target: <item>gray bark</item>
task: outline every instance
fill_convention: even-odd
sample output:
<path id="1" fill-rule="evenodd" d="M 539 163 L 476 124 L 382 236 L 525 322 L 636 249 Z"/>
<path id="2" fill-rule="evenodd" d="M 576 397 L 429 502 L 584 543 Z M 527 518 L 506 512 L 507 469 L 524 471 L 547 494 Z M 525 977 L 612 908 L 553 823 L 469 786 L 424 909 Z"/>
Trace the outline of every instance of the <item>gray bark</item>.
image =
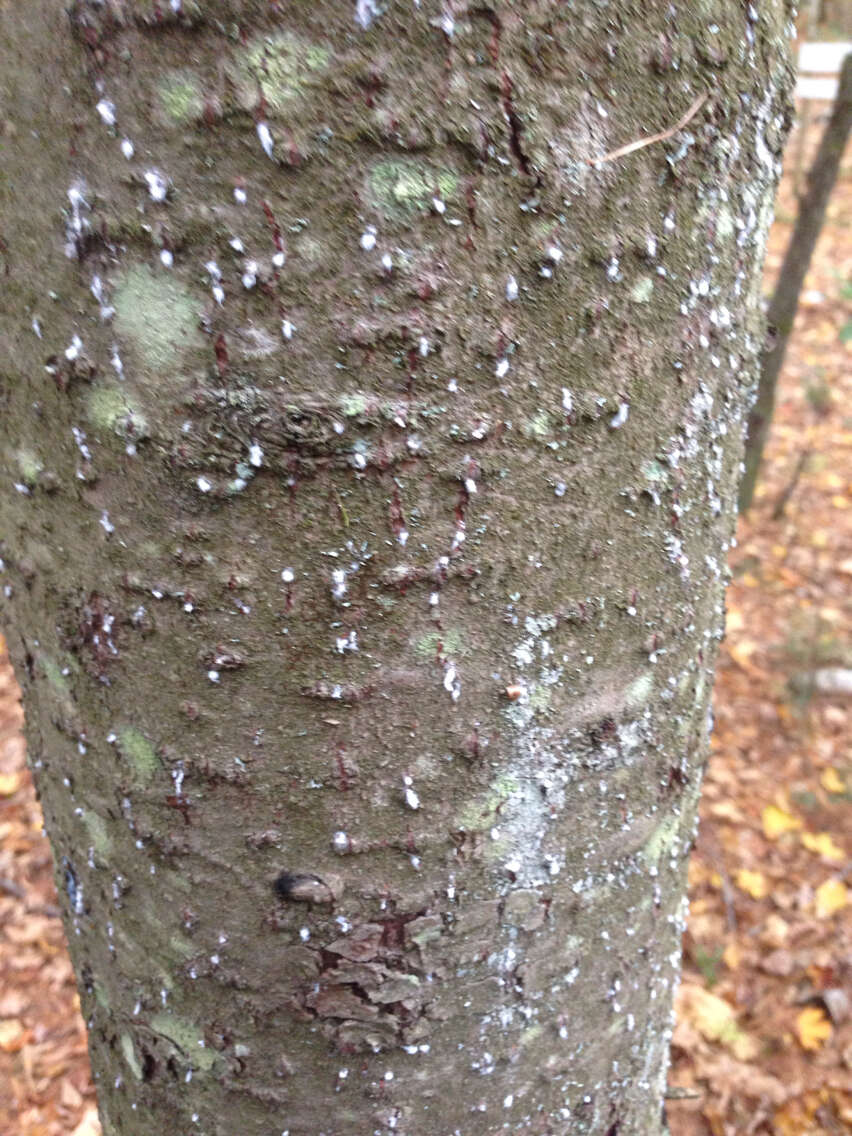
<path id="1" fill-rule="evenodd" d="M 627 2 L 440 7 L 438 3 L 77 3 L 67 24 L 54 0 L 3 9 L 0 57 L 9 159 L 3 182 L 10 351 L 2 373 L 2 612 L 25 693 L 30 754 L 46 813 L 106 1133 L 476 1136 L 501 1132 L 659 1134 L 686 875 L 699 789 L 745 418 L 763 332 L 757 297 L 790 86 L 784 5 L 717 0 L 674 7 Z M 689 123 L 662 140 L 600 163 L 614 149 L 671 129 L 692 109 Z"/>

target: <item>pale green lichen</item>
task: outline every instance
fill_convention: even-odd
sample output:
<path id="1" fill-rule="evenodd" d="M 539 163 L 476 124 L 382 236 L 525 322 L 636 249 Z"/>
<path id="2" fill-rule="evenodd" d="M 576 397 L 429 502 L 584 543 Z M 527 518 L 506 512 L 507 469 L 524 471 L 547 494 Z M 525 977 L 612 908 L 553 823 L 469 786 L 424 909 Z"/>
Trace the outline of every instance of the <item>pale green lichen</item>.
<path id="1" fill-rule="evenodd" d="M 173 276 L 154 272 L 147 267 L 138 265 L 131 268 L 118 280 L 113 295 L 115 311 L 114 323 L 118 335 L 129 343 L 140 360 L 153 371 L 164 371 L 175 366 L 176 354 L 188 348 L 201 345 L 197 308 L 192 296 Z"/>
<path id="2" fill-rule="evenodd" d="M 647 671 L 632 682 L 626 691 L 625 703 L 628 708 L 634 710 L 646 706 L 652 694 L 654 682 L 653 672 Z"/>
<path id="3" fill-rule="evenodd" d="M 204 102 L 198 79 L 191 71 L 182 69 L 167 73 L 158 84 L 157 92 L 164 119 L 182 125 L 188 124 L 196 120 L 203 114 Z"/>
<path id="4" fill-rule="evenodd" d="M 174 933 L 169 940 L 169 948 L 175 953 L 188 958 L 192 956 L 196 950 L 196 946 L 188 938 L 178 933 Z"/>
<path id="5" fill-rule="evenodd" d="M 26 448 L 21 448 L 14 454 L 21 482 L 29 488 L 33 488 L 37 484 L 38 478 L 44 467 L 40 458 L 32 451 Z"/>
<path id="6" fill-rule="evenodd" d="M 136 1055 L 132 1039 L 128 1033 L 123 1033 L 120 1039 L 120 1046 L 122 1054 L 127 1064 L 135 1078 L 141 1081 L 143 1076 L 143 1071 Z"/>
<path id="7" fill-rule="evenodd" d="M 533 713 L 544 713 L 550 706 L 552 699 L 552 691 L 547 685 L 537 684 L 530 688 L 528 704 Z"/>
<path id="8" fill-rule="evenodd" d="M 123 757 L 131 764 L 136 779 L 143 784 L 148 783 L 161 768 L 161 763 L 150 741 L 136 727 L 124 727 L 118 731 L 117 738 L 118 746 Z"/>
<path id="9" fill-rule="evenodd" d="M 392 216 L 403 216 L 418 212 L 431 205 L 433 198 L 437 197 L 444 202 L 453 201 L 458 190 L 459 178 L 453 171 L 446 168 L 435 168 L 413 159 L 400 159 L 381 161 L 372 168 L 369 177 L 370 197 L 374 205 Z"/>
<path id="10" fill-rule="evenodd" d="M 454 823 L 457 829 L 467 831 L 484 831 L 494 826 L 499 812 L 520 788 L 519 782 L 511 775 L 502 775 L 493 782 L 486 793 L 467 805 L 458 813 Z"/>
<path id="11" fill-rule="evenodd" d="M 676 815 L 671 815 L 666 817 L 650 836 L 640 852 L 648 865 L 656 868 L 660 862 L 669 852 L 679 832 L 680 824 L 680 817 Z"/>
<path id="12" fill-rule="evenodd" d="M 641 471 L 644 477 L 649 481 L 653 483 L 666 483 L 669 479 L 669 470 L 656 460 L 649 460 L 642 463 L 641 467 Z"/>
<path id="13" fill-rule="evenodd" d="M 112 433 L 123 439 L 130 438 L 139 441 L 149 436 L 150 430 L 148 420 L 134 399 L 128 396 L 125 386 L 111 385 L 92 388 L 87 401 L 87 410 L 90 421 L 100 430 Z"/>
<path id="14" fill-rule="evenodd" d="M 103 865 L 109 862 L 112 851 L 112 840 L 105 820 L 98 814 L 88 809 L 84 815 L 83 820 L 98 862 Z"/>
<path id="15" fill-rule="evenodd" d="M 347 417 L 356 417 L 366 412 L 367 406 L 367 401 L 364 395 L 358 393 L 342 394 L 339 399 L 339 403 L 342 413 Z"/>
<path id="16" fill-rule="evenodd" d="M 649 276 L 643 276 L 634 285 L 630 293 L 630 297 L 633 302 L 640 303 L 647 303 L 651 300 L 654 288 L 654 280 Z"/>
<path id="17" fill-rule="evenodd" d="M 153 1016 L 149 1023 L 151 1030 L 172 1042 L 194 1068 L 206 1072 L 213 1068 L 217 1058 L 216 1052 L 204 1046 L 203 1035 L 195 1025 L 171 1014 L 162 1012 Z"/>
<path id="18" fill-rule="evenodd" d="M 256 38 L 249 44 L 235 68 L 234 79 L 238 102 L 245 109 L 252 109 L 262 98 L 270 114 L 281 113 L 292 109 L 294 103 L 306 94 L 328 65 L 331 53 L 324 46 L 288 32 L 281 32 L 274 35 Z"/>
<path id="19" fill-rule="evenodd" d="M 70 697 L 70 691 L 66 677 L 57 663 L 48 656 L 41 654 L 38 658 L 38 666 L 44 676 L 57 693 L 66 697 Z"/>
<path id="20" fill-rule="evenodd" d="M 418 640 L 415 646 L 415 653 L 422 659 L 434 660 L 440 652 L 444 657 L 454 658 L 467 653 L 468 649 L 465 645 L 461 634 L 458 630 L 449 629 L 445 632 L 430 632 Z"/>
<path id="21" fill-rule="evenodd" d="M 534 417 L 524 420 L 522 424 L 522 430 L 525 436 L 531 439 L 537 439 L 542 440 L 550 436 L 552 425 L 550 417 L 546 411 L 540 410 Z"/>

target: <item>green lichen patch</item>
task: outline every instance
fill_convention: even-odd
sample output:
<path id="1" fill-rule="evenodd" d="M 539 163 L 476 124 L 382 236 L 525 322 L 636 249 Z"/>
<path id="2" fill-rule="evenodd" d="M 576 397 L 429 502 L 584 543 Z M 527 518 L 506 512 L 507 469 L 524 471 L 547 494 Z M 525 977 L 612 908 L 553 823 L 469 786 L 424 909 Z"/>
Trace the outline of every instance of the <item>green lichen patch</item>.
<path id="1" fill-rule="evenodd" d="M 37 484 L 38 478 L 44 467 L 40 458 L 31 450 L 27 448 L 19 448 L 15 454 L 15 462 L 21 482 L 29 488 L 33 488 Z"/>
<path id="2" fill-rule="evenodd" d="M 172 276 L 153 272 L 149 267 L 137 265 L 129 269 L 117 282 L 113 296 L 115 311 L 114 323 L 119 336 L 130 344 L 139 360 L 152 370 L 162 372 L 175 366 L 177 353 L 202 344 L 195 301 L 189 292 Z"/>
<path id="3" fill-rule="evenodd" d="M 37 661 L 38 670 L 42 673 L 56 693 L 64 697 L 70 698 L 70 691 L 67 679 L 59 665 L 47 655 L 39 654 Z"/>
<path id="4" fill-rule="evenodd" d="M 430 632 L 419 639 L 415 645 L 415 652 L 419 658 L 434 661 L 439 654 L 449 658 L 454 658 L 466 654 L 468 650 L 459 631 L 451 628 L 444 632 Z"/>
<path id="5" fill-rule="evenodd" d="M 434 197 L 448 203 L 456 197 L 459 185 L 458 176 L 450 169 L 433 167 L 413 159 L 391 159 L 380 162 L 373 166 L 368 178 L 368 198 L 373 205 L 391 217 L 406 217 L 430 207 Z"/>
<path id="6" fill-rule="evenodd" d="M 647 705 L 653 692 L 654 682 L 654 674 L 649 670 L 639 676 L 631 683 L 626 692 L 625 703 L 628 708 L 634 710 L 642 708 Z"/>
<path id="7" fill-rule="evenodd" d="M 341 411 L 346 417 L 357 417 L 366 413 L 367 409 L 367 399 L 363 394 L 355 392 L 341 395 L 339 399 L 339 403 Z"/>
<path id="8" fill-rule="evenodd" d="M 643 276 L 634 285 L 630 293 L 631 300 L 636 303 L 647 303 L 651 300 L 654 289 L 654 282 L 652 277 L 648 276 Z"/>
<path id="9" fill-rule="evenodd" d="M 667 856 L 674 842 L 678 835 L 680 820 L 678 816 L 671 815 L 667 817 L 654 831 L 646 842 L 642 849 L 642 855 L 648 866 L 657 867 L 662 859 Z"/>
<path id="10" fill-rule="evenodd" d="M 87 401 L 87 410 L 90 421 L 102 432 L 112 433 L 123 439 L 142 440 L 150 435 L 149 421 L 136 402 L 129 394 L 125 387 L 116 384 L 92 388 Z"/>
<path id="11" fill-rule="evenodd" d="M 157 85 L 157 93 L 162 120 L 166 122 L 181 125 L 189 124 L 200 118 L 204 110 L 204 100 L 198 78 L 193 72 L 187 69 L 181 69 L 166 73 Z"/>
<path id="12" fill-rule="evenodd" d="M 268 113 L 279 114 L 292 109 L 295 102 L 304 96 L 328 65 L 331 53 L 324 46 L 288 32 L 281 32 L 271 36 L 258 37 L 251 41 L 238 61 L 233 76 L 239 104 L 246 110 L 254 108 L 261 99 L 265 102 Z"/>
<path id="13" fill-rule="evenodd" d="M 95 812 L 87 810 L 84 815 L 83 820 L 98 863 L 104 865 L 109 862 L 112 851 L 112 841 L 105 819 Z"/>
<path id="14" fill-rule="evenodd" d="M 117 744 L 122 755 L 132 767 L 136 781 L 144 784 L 149 783 L 162 766 L 150 741 L 136 727 L 124 727 L 117 732 Z"/>
<path id="15" fill-rule="evenodd" d="M 520 788 L 518 781 L 512 776 L 505 775 L 497 778 L 486 793 L 468 804 L 458 813 L 454 823 L 457 829 L 470 832 L 487 830 L 493 827 L 502 808 Z"/>
<path id="16" fill-rule="evenodd" d="M 120 1039 L 120 1046 L 122 1054 L 129 1068 L 136 1079 L 141 1081 L 143 1077 L 143 1073 L 141 1065 L 136 1055 L 132 1038 L 128 1033 L 123 1033 Z"/>
<path id="17" fill-rule="evenodd" d="M 202 1033 L 194 1024 L 172 1014 L 158 1013 L 150 1021 L 151 1030 L 169 1040 L 195 1069 L 208 1072 L 215 1064 L 217 1056 L 215 1050 L 205 1047 Z"/>
<path id="18" fill-rule="evenodd" d="M 659 462 L 655 460 L 649 460 L 642 463 L 641 471 L 646 480 L 656 485 L 667 484 L 669 480 L 669 470 Z"/>
<path id="19" fill-rule="evenodd" d="M 552 430 L 552 424 L 550 416 L 545 410 L 539 410 L 533 417 L 526 419 L 522 422 L 522 430 L 525 436 L 530 439 L 535 439 L 544 440 L 550 437 Z"/>

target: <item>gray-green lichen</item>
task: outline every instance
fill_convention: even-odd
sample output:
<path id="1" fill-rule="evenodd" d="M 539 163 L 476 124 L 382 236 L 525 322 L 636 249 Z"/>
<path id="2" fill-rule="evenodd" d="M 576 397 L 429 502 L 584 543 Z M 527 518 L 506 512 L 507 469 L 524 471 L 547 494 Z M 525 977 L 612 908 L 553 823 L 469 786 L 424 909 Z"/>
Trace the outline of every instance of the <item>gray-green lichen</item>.
<path id="1" fill-rule="evenodd" d="M 197 306 L 191 295 L 173 276 L 155 272 L 143 265 L 134 265 L 118 279 L 113 295 L 114 323 L 119 336 L 130 344 L 140 361 L 154 373 L 177 367 L 179 353 L 201 343 Z"/>
<path id="2" fill-rule="evenodd" d="M 370 171 L 368 191 L 372 204 L 390 217 L 405 217 L 421 211 L 430 206 L 435 197 L 445 203 L 453 201 L 458 191 L 459 177 L 450 169 L 433 167 L 416 159 L 404 158 L 393 158 L 376 163 Z"/>
<path id="3" fill-rule="evenodd" d="M 131 766 L 136 780 L 142 784 L 147 784 L 161 768 L 161 763 L 152 745 L 142 732 L 134 727 L 128 726 L 120 729 L 117 733 L 117 744 L 122 755 Z"/>
<path id="4" fill-rule="evenodd" d="M 293 109 L 294 105 L 319 78 L 329 63 L 330 53 L 326 47 L 289 32 L 280 32 L 273 35 L 254 38 L 242 53 L 234 68 L 234 78 L 238 101 L 244 109 L 251 109 L 262 100 L 271 114 L 281 114 Z"/>
<path id="5" fill-rule="evenodd" d="M 184 1059 L 195 1068 L 205 1072 L 211 1070 L 216 1063 L 217 1055 L 215 1051 L 205 1047 L 202 1033 L 194 1024 L 172 1014 L 162 1012 L 153 1016 L 150 1022 L 150 1027 L 154 1032 L 171 1041 Z"/>
<path id="6" fill-rule="evenodd" d="M 148 420 L 134 399 L 130 397 L 125 386 L 111 385 L 94 387 L 90 392 L 87 401 L 87 413 L 92 424 L 102 431 L 112 433 L 121 438 L 133 439 L 138 441 L 148 437 L 150 430 Z"/>
<path id="7" fill-rule="evenodd" d="M 198 119 L 204 111 L 204 101 L 199 81 L 196 75 L 186 69 L 179 69 L 165 74 L 156 87 L 163 119 L 167 122 L 185 126 Z"/>

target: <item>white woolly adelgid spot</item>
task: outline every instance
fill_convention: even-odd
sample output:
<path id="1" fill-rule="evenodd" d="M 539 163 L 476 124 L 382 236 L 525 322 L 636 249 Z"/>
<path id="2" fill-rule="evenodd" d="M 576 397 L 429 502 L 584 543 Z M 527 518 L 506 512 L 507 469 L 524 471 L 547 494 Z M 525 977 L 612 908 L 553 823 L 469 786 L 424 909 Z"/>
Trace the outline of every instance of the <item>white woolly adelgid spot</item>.
<path id="1" fill-rule="evenodd" d="M 274 145 L 274 141 L 268 125 L 264 122 L 259 122 L 256 127 L 257 135 L 264 153 L 271 159 L 273 157 Z"/>
<path id="2" fill-rule="evenodd" d="M 363 29 L 367 29 L 380 12 L 375 0 L 357 0 L 355 7 L 355 18 L 357 22 Z"/>

